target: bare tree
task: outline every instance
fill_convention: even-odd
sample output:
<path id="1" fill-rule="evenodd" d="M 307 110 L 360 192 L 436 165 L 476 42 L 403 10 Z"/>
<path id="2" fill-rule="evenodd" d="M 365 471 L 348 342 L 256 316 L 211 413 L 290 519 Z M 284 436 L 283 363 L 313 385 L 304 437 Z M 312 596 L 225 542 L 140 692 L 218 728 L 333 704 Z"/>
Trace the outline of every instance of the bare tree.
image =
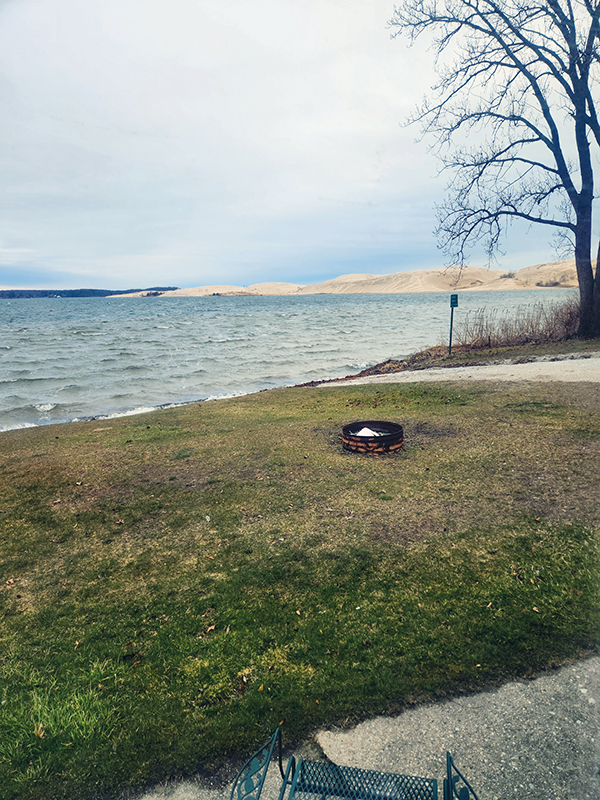
<path id="1" fill-rule="evenodd" d="M 452 174 L 447 199 L 438 209 L 438 236 L 455 264 L 463 264 L 470 245 L 482 241 L 492 255 L 511 221 L 519 219 L 553 228 L 574 250 L 581 301 L 580 336 L 600 336 L 600 270 L 592 268 L 592 251 L 595 160 L 600 153 L 600 125 L 593 95 L 600 73 L 600 0 L 405 0 L 395 11 L 389 26 L 396 29 L 392 35 L 407 34 L 413 42 L 420 36 L 432 40 L 437 59 L 438 82 L 413 119 L 420 121 L 424 132 L 435 137 L 434 149 Z"/>

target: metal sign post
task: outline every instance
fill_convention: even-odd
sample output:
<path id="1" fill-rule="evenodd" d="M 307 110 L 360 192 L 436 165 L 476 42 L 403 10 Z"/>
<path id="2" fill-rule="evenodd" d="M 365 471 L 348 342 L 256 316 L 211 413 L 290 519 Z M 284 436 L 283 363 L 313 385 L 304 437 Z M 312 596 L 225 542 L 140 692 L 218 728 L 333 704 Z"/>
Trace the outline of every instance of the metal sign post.
<path id="1" fill-rule="evenodd" d="M 451 314 L 450 323 L 449 346 L 449 356 L 451 355 L 452 341 L 453 320 L 454 308 L 458 306 L 458 294 L 450 294 L 450 302 Z"/>

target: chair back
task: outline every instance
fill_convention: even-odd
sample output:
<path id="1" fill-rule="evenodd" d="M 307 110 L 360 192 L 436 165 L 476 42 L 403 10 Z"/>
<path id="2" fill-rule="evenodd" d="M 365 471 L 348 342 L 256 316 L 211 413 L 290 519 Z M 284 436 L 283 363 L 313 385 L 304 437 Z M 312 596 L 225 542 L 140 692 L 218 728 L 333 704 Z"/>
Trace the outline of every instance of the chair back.
<path id="1" fill-rule="evenodd" d="M 231 791 L 230 800 L 259 800 L 275 746 L 278 744 L 278 752 L 279 768 L 283 779 L 281 730 L 279 726 L 268 742 L 247 761 L 238 774 L 235 780 Z"/>
<path id="2" fill-rule="evenodd" d="M 444 779 L 443 786 L 443 800 L 478 800 L 477 795 L 472 787 L 456 766 L 450 753 L 448 751 L 446 756 L 447 766 L 447 775 Z"/>

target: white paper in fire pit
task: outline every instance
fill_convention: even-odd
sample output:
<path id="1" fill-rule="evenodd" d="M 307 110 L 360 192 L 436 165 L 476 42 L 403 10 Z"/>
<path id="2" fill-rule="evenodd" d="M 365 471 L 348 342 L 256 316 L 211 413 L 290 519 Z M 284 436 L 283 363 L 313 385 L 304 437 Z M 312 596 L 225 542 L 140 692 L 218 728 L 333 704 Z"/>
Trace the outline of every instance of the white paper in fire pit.
<path id="1" fill-rule="evenodd" d="M 364 426 L 360 431 L 354 434 L 355 436 L 364 437 L 369 437 L 378 436 L 382 435 L 381 432 L 374 431 Z"/>

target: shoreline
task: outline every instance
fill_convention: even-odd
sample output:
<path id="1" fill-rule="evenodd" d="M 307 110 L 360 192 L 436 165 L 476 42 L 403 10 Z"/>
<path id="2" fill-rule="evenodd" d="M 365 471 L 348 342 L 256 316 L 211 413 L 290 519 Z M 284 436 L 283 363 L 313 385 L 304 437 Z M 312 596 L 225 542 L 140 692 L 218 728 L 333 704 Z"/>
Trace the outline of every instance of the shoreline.
<path id="1" fill-rule="evenodd" d="M 284 385 L 252 391 L 242 391 L 225 395 L 200 398 L 189 401 L 164 403 L 156 406 L 145 406 L 111 414 L 99 414 L 62 421 L 38 424 L 24 423 L 0 429 L 0 434 L 12 431 L 78 423 L 103 422 L 173 408 L 183 407 L 215 401 L 224 400 L 281 389 L 300 388 L 327 388 L 337 386 L 394 383 L 494 380 L 499 381 L 571 382 L 585 382 L 600 383 L 600 350 L 587 353 L 565 353 L 560 355 L 531 357 L 524 364 L 512 359 L 498 359 L 466 365 L 462 364 L 449 364 L 442 366 L 406 366 L 395 371 L 373 374 L 373 370 L 383 365 L 376 365 L 358 373 L 331 379 Z"/>

